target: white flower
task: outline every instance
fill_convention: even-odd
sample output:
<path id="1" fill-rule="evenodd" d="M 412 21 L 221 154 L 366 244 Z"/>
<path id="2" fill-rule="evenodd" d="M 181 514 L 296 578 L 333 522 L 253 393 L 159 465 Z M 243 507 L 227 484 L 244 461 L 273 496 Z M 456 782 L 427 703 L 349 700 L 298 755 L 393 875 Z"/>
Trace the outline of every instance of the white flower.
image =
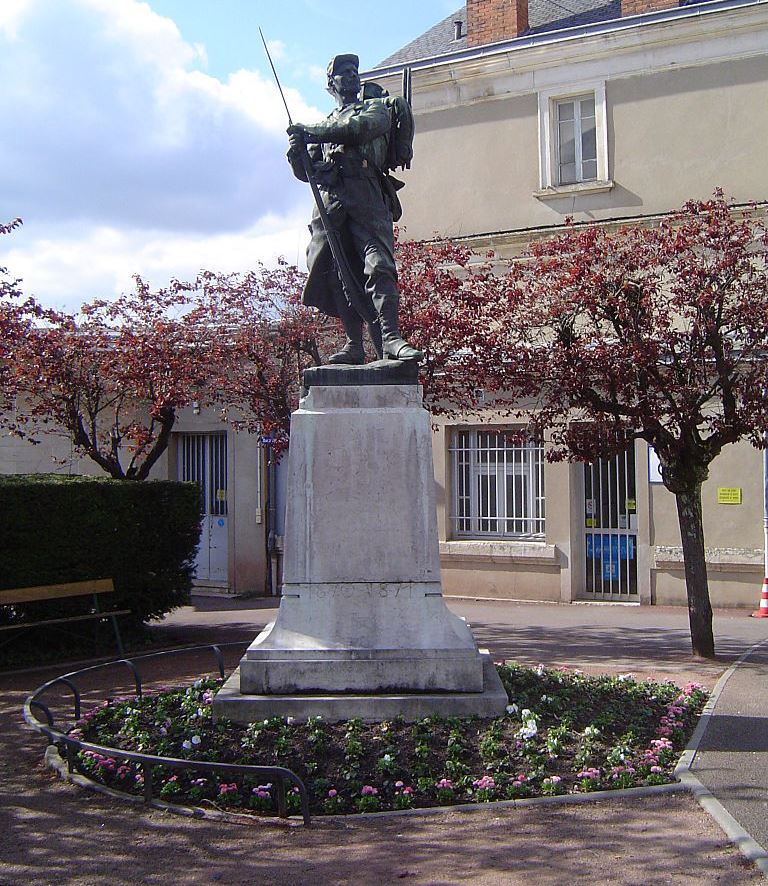
<path id="1" fill-rule="evenodd" d="M 291 725 L 294 721 L 294 718 L 290 716 L 286 717 L 285 721 L 287 725 Z"/>
<path id="2" fill-rule="evenodd" d="M 620 674 L 617 679 L 622 682 L 625 681 L 633 680 L 634 679 L 634 675 L 630 673 L 625 673 L 627 674 Z"/>
<path id="3" fill-rule="evenodd" d="M 536 669 L 536 672 L 538 676 L 542 676 L 544 673 L 545 669 L 543 665 L 544 664 L 539 664 Z"/>
<path id="4" fill-rule="evenodd" d="M 533 719 L 529 719 L 524 722 L 523 728 L 520 730 L 519 735 L 524 740 L 530 739 L 536 736 L 538 731 L 537 722 Z"/>
<path id="5" fill-rule="evenodd" d="M 187 750 L 191 750 L 192 749 L 192 745 L 190 741 L 189 740 L 185 740 L 182 744 L 183 749 Z"/>
<path id="6" fill-rule="evenodd" d="M 197 746 L 201 744 L 201 737 L 198 735 L 194 735 L 191 740 L 191 744 L 195 746 Z"/>
<path id="7" fill-rule="evenodd" d="M 545 703 L 550 701 L 550 699 L 548 695 L 545 694 L 541 696 L 541 701 Z"/>
<path id="8" fill-rule="evenodd" d="M 532 712 L 528 709 L 523 709 L 521 713 L 521 719 L 524 720 L 532 718 L 533 716 Z"/>
<path id="9" fill-rule="evenodd" d="M 513 703 L 506 706 L 506 711 L 509 715 L 514 714 L 518 713 L 519 709 L 518 705 Z"/>

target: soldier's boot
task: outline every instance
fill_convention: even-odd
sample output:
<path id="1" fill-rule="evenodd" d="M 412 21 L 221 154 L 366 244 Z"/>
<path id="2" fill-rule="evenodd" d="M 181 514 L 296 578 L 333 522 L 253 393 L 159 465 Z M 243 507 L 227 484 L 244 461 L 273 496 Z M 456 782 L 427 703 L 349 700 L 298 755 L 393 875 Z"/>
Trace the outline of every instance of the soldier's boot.
<path id="1" fill-rule="evenodd" d="M 379 323 L 381 330 L 383 355 L 385 359 L 423 361 L 424 353 L 413 347 L 401 337 L 398 325 L 398 310 L 399 296 L 396 290 L 383 295 L 378 306 L 379 312 Z"/>
<path id="2" fill-rule="evenodd" d="M 346 344 L 340 351 L 331 355 L 328 359 L 328 364 L 364 365 L 366 361 L 362 338 L 363 334 L 363 325 L 360 316 L 344 300 L 337 300 L 337 307 L 347 338 Z"/>

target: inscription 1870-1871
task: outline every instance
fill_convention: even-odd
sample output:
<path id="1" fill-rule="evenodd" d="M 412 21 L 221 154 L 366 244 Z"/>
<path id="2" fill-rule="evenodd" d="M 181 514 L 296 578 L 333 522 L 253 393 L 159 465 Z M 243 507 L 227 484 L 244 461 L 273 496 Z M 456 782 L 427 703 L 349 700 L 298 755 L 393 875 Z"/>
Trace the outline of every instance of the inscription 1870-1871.
<path id="1" fill-rule="evenodd" d="M 422 595 L 417 594 L 412 584 L 408 583 L 391 584 L 361 583 L 352 583 L 348 584 L 324 585 L 311 585 L 301 589 L 300 595 L 319 600 L 324 599 L 340 598 L 347 599 L 358 598 L 398 600 L 410 600 Z"/>

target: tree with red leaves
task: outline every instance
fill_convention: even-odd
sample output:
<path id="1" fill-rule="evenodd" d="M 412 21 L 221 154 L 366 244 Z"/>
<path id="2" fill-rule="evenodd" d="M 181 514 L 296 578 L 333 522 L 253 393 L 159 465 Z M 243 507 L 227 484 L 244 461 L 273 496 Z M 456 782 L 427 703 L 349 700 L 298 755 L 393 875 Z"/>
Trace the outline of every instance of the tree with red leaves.
<path id="1" fill-rule="evenodd" d="M 30 325 L 27 310 L 21 311 L 19 301 L 22 297 L 19 280 L 10 278 L 6 267 L 0 267 L 0 412 L 7 411 L 13 408 L 16 393 L 13 375 L 9 364 L 12 345 L 25 337 Z M 23 223 L 18 218 L 6 224 L 0 223 L 0 236 L 9 234 Z"/>
<path id="2" fill-rule="evenodd" d="M 564 233 L 533 245 L 526 260 L 514 263 L 493 292 L 482 293 L 486 315 L 495 318 L 463 364 L 465 375 L 475 374 L 489 390 L 497 392 L 509 410 L 528 419 L 527 432 L 539 436 L 548 432 L 548 458 L 589 460 L 617 452 L 637 437 L 651 445 L 659 458 L 664 486 L 675 495 L 682 543 L 693 653 L 708 658 L 715 657 L 703 531 L 701 490 L 711 463 L 726 445 L 744 439 L 764 449 L 768 422 L 768 232 L 752 211 L 732 208 L 718 191 L 710 201 L 692 201 L 660 223 L 621 228 L 613 233 L 599 226 L 569 227 Z M 523 411 L 511 404 L 524 400 L 533 406 Z"/>
<path id="3" fill-rule="evenodd" d="M 135 291 L 111 302 L 99 300 L 83 306 L 78 315 L 42 308 L 31 300 L 18 307 L 16 317 L 29 323 L 25 336 L 6 342 L 7 362 L 19 408 L 5 420 L 12 432 L 38 443 L 41 432 L 65 433 L 78 451 L 88 456 L 113 478 L 144 481 L 168 445 L 178 411 L 194 402 L 213 403 L 218 394 L 210 382 L 232 364 L 232 349 L 211 322 L 210 306 L 181 284 L 154 292 L 137 276 Z"/>
<path id="4" fill-rule="evenodd" d="M 485 346 L 495 299 L 499 291 L 500 279 L 489 262 L 479 262 L 478 257 L 464 246 L 446 240 L 426 241 L 403 241 L 396 237 L 396 254 L 398 265 L 398 282 L 401 294 L 400 313 L 401 331 L 425 356 L 420 368 L 420 381 L 423 386 L 425 405 L 432 414 L 455 416 L 472 403 L 474 392 L 485 386 L 484 369 L 480 360 L 465 361 L 468 355 L 480 353 Z"/>
<path id="5" fill-rule="evenodd" d="M 225 414 L 237 426 L 256 432 L 271 440 L 274 453 L 278 456 L 287 449 L 292 411 L 298 407 L 302 369 L 321 363 L 319 347 L 329 352 L 344 340 L 336 323 L 300 302 L 306 274 L 281 259 L 273 270 L 260 265 L 257 270 L 243 274 L 222 275 L 203 273 L 199 279 L 211 301 L 215 301 L 217 322 L 226 333 L 238 368 L 219 378 L 220 400 Z"/>
<path id="6" fill-rule="evenodd" d="M 6 395 L 0 406 L 0 420 L 15 434 L 37 443 L 42 433 L 65 434 L 76 448 L 113 478 L 144 481 L 167 447 L 179 410 L 192 405 L 219 408 L 223 417 L 274 439 L 277 454 L 287 445 L 290 414 L 297 404 L 301 369 L 310 361 L 319 362 L 317 338 L 330 333 L 321 326 L 318 315 L 299 304 L 304 275 L 282 261 L 274 271 L 262 267 L 245 275 L 218 275 L 204 271 L 192 282 L 173 281 L 169 288 L 154 291 L 138 276 L 134 291 L 113 301 L 99 300 L 83 305 L 78 315 L 43 308 L 31 298 L 23 301 L 18 281 L 0 280 L 0 391 Z"/>

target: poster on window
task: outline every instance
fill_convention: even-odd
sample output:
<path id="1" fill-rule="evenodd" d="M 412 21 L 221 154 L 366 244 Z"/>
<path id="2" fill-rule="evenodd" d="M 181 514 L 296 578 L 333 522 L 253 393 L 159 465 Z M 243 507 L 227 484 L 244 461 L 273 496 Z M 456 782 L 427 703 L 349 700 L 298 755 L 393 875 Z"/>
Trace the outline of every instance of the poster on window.
<path id="1" fill-rule="evenodd" d="M 603 560 L 602 568 L 603 578 L 604 581 L 618 581 L 619 577 L 619 564 L 618 560 Z"/>
<path id="2" fill-rule="evenodd" d="M 635 556 L 635 537 L 631 535 L 620 535 L 607 533 L 603 534 L 588 533 L 585 538 L 586 544 L 586 558 L 595 559 L 610 563 L 617 563 L 621 560 L 633 560 Z"/>

